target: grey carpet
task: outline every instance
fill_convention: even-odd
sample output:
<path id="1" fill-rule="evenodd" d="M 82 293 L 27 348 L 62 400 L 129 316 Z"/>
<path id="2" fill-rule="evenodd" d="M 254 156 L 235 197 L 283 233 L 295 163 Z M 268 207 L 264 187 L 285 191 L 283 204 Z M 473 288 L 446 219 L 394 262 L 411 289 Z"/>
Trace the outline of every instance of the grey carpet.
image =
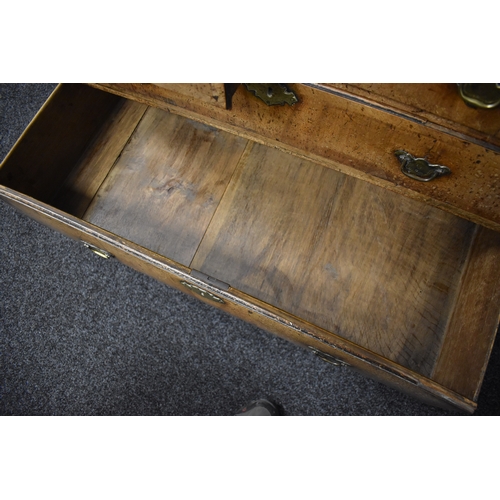
<path id="1" fill-rule="evenodd" d="M 0 409 L 2 415 L 232 415 L 250 399 L 266 396 L 281 404 L 286 415 L 455 415 L 426 405 L 348 369 L 328 365 L 303 349 L 249 325 L 134 271 L 113 260 L 101 259 L 71 240 L 19 214 L 5 203 L 0 202 L 0 318 L 1 378 Z M 50 84 L 0 84 L 0 160 L 4 157 L 54 87 Z M 500 410 L 499 379 L 500 353 L 497 341 L 486 376 L 476 415 L 498 415 Z"/>

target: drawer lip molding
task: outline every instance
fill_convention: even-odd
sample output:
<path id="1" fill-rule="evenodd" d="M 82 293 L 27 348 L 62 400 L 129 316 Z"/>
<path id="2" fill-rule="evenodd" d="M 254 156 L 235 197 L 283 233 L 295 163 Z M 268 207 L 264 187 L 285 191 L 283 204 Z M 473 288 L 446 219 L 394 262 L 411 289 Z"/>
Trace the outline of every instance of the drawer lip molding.
<path id="1" fill-rule="evenodd" d="M 92 244 L 102 244 L 104 251 L 115 249 L 114 255 L 120 260 L 118 253 L 122 252 L 151 266 L 161 270 L 174 277 L 178 284 L 177 288 L 193 295 L 182 286 L 180 282 L 185 281 L 216 295 L 237 307 L 245 309 L 249 316 L 247 321 L 303 346 L 311 345 L 337 357 L 362 373 L 420 398 L 429 403 L 449 409 L 457 409 L 472 414 L 477 406 L 475 402 L 433 381 L 379 355 L 352 343 L 332 333 L 310 324 L 233 288 L 218 287 L 203 279 L 191 270 L 168 259 L 73 216 L 6 187 L 0 186 L 0 197 L 6 201 L 35 212 L 40 216 L 42 223 L 53 221 L 70 229 L 78 231 L 78 239 L 92 240 Z M 225 309 L 225 304 L 217 304 L 202 298 L 215 307 Z"/>
<path id="2" fill-rule="evenodd" d="M 500 153 L 500 123 L 498 119 L 499 113 L 497 109 L 496 115 L 489 110 L 469 110 L 461 100 L 456 84 L 389 84 L 389 87 L 398 87 L 401 92 L 405 88 L 415 99 L 416 91 L 420 94 L 419 103 L 409 104 L 402 103 L 397 97 L 390 97 L 386 94 L 376 92 L 385 84 L 340 84 L 318 83 L 306 83 L 307 86 L 347 99 L 414 122 L 432 128 L 436 130 L 476 144 L 483 147 Z M 434 95 L 436 100 L 441 101 L 437 90 L 443 92 L 446 85 L 448 98 L 454 98 L 457 106 L 451 114 L 457 114 L 457 110 L 466 113 L 463 124 L 458 122 L 450 117 L 444 118 L 425 107 L 427 94 Z M 471 115 L 475 116 L 476 120 L 480 121 L 482 126 L 474 127 L 466 124 Z M 480 129 L 484 127 L 484 120 L 487 120 L 489 131 Z M 495 119 L 497 123 L 496 130 L 492 129 Z M 373 85 L 376 89 L 370 90 Z"/>

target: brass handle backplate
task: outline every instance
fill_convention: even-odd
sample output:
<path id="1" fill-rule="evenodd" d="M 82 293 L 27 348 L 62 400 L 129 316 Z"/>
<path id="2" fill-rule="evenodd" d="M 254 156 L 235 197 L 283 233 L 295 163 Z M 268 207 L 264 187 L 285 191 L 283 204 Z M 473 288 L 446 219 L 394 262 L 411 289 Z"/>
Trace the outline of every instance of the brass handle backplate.
<path id="1" fill-rule="evenodd" d="M 500 103 L 500 84 L 496 83 L 462 83 L 457 84 L 460 95 L 467 105 L 476 108 L 489 109 L 497 107 Z"/>
<path id="2" fill-rule="evenodd" d="M 401 163 L 401 171 L 407 176 L 418 181 L 427 182 L 444 175 L 451 174 L 451 170 L 445 166 L 429 163 L 425 158 L 416 158 L 405 151 L 401 150 L 396 150 L 394 153 Z"/>
<path id="3" fill-rule="evenodd" d="M 277 83 L 244 83 L 246 89 L 254 95 L 263 101 L 269 106 L 276 105 L 283 105 L 285 104 L 292 105 L 298 102 L 299 100 L 295 93 L 286 87 L 286 85 Z"/>
<path id="4" fill-rule="evenodd" d="M 181 284 L 202 297 L 216 302 L 222 304 L 226 303 L 223 299 L 191 283 L 185 282 L 187 281 L 180 281 Z"/>

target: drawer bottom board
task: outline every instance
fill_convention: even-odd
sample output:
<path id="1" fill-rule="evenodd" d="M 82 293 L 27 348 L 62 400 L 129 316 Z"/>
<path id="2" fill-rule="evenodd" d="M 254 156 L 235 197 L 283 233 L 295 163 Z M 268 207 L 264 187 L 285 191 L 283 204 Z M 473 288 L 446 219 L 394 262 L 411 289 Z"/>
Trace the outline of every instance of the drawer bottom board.
<path id="1" fill-rule="evenodd" d="M 203 272 L 269 304 L 289 312 L 428 377 L 432 374 L 444 337 L 476 226 L 462 219 L 313 163 L 271 148 L 245 140 L 154 108 L 149 108 L 129 139 L 83 216 L 85 220 L 193 269 Z"/>

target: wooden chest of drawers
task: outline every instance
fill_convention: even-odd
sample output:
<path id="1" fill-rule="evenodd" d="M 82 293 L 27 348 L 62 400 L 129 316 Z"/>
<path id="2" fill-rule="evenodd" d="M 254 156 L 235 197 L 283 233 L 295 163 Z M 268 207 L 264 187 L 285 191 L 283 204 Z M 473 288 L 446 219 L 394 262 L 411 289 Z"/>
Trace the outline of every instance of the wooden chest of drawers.
<path id="1" fill-rule="evenodd" d="M 361 89 L 337 85 L 290 85 L 299 101 L 291 106 L 268 106 L 242 85 L 105 84 L 93 85 L 66 84 L 59 86 L 2 164 L 0 179 L 2 198 L 29 216 L 89 246 L 104 257 L 113 256 L 133 268 L 267 330 L 313 350 L 327 360 L 342 363 L 435 405 L 474 411 L 498 324 L 500 303 L 500 157 L 495 139 L 500 128 L 488 114 L 488 133 L 482 133 L 479 118 L 473 130 L 447 116 L 446 124 L 420 115 Z M 396 149 L 450 168 L 451 174 L 424 183 L 410 178 L 402 172 Z"/>

